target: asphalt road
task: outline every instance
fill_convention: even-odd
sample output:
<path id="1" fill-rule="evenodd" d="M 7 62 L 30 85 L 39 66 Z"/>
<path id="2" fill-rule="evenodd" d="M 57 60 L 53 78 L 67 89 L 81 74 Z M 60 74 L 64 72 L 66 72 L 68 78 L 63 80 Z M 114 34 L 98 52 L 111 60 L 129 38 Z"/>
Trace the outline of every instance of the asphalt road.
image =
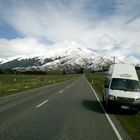
<path id="1" fill-rule="evenodd" d="M 122 127 L 116 125 L 114 131 L 113 128 L 108 120 L 92 90 L 86 79 L 84 75 L 81 77 L 58 84 L 29 91 L 12 96 L 0 98 L 0 140 L 109 140 L 128 139 L 128 137 L 122 133 L 123 129 L 117 130 Z M 115 129 L 120 135 L 120 139 L 118 136 L 115 131 Z"/>

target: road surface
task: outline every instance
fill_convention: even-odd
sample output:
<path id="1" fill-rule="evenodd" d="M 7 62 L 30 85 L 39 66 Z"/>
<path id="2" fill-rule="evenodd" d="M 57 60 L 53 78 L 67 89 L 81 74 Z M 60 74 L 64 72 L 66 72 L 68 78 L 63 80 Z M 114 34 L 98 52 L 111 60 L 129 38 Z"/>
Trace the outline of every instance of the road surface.
<path id="1" fill-rule="evenodd" d="M 103 111 L 96 97 L 86 79 L 84 75 L 77 78 L 58 84 L 29 91 L 15 95 L 6 97 L 0 98 L 0 140 L 117 140 L 119 139 L 116 133 L 113 129 L 111 125 Z M 120 139 L 128 139 L 128 137 L 120 130 L 115 126 L 121 137 Z"/>

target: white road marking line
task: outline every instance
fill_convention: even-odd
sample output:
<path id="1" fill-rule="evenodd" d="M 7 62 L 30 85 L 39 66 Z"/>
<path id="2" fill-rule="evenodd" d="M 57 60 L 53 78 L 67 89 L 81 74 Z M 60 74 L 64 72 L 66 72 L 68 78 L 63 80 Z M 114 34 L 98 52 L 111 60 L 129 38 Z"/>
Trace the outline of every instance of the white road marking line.
<path id="1" fill-rule="evenodd" d="M 101 107 L 104 112 L 106 117 L 107 117 L 108 120 L 116 135 L 118 139 L 119 140 L 123 140 L 121 136 L 118 131 L 113 122 L 105 110 L 102 104 L 101 103 L 101 102 L 98 97 L 95 91 L 91 85 L 90 84 L 88 80 L 87 79 L 86 77 L 86 79 L 87 81 L 89 85 L 96 97 Z"/>
<path id="2" fill-rule="evenodd" d="M 4 97 L 0 97 L 0 101 L 2 99 L 5 99 L 17 96 L 23 94 L 24 94 L 31 91 L 35 91 L 39 89 L 43 89 L 46 88 L 51 87 L 62 84 L 67 82 L 70 81 L 74 80 L 76 78 L 73 78 L 68 80 L 60 82 L 59 82 L 55 84 L 48 85 L 43 87 L 39 87 L 38 89 L 33 89 L 26 91 L 21 92 L 16 94 L 10 95 Z"/>
<path id="3" fill-rule="evenodd" d="M 64 90 L 60 90 L 62 91 L 59 91 L 59 93 L 63 93 Z"/>
<path id="4" fill-rule="evenodd" d="M 47 100 L 46 100 L 40 104 L 35 107 L 38 108 L 47 102 L 49 101 Z"/>

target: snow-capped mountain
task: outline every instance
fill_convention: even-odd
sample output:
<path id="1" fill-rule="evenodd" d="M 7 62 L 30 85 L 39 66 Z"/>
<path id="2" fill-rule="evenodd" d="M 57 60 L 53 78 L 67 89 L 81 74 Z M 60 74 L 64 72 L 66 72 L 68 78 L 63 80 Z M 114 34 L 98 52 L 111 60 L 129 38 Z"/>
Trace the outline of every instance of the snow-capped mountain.
<path id="1" fill-rule="evenodd" d="M 49 50 L 47 54 L 44 57 L 43 55 L 39 56 L 20 56 L 4 59 L 0 59 L 0 69 L 15 69 L 19 71 L 45 71 L 50 70 L 65 69 L 63 70 L 72 69 L 76 69 L 83 68 L 88 69 L 93 69 L 97 70 L 101 69 L 100 65 L 102 65 L 102 67 L 112 63 L 112 61 L 103 57 L 97 57 L 94 52 L 82 47 L 68 47 L 64 48 L 56 48 L 52 50 Z"/>
<path id="2" fill-rule="evenodd" d="M 78 43 L 74 42 L 72 42 L 67 44 L 71 44 L 64 47 L 56 47 L 52 49 L 48 50 L 48 51 L 45 55 L 33 56 L 18 56 L 5 59 L 0 59 L 0 69 L 15 69 L 24 71 L 29 70 L 37 70 L 46 71 L 52 69 L 54 70 L 59 69 L 67 69 L 78 68 L 82 67 L 86 68 L 94 61 L 95 57 L 95 53 L 87 49 L 82 46 L 82 48 Z"/>
<path id="3" fill-rule="evenodd" d="M 66 41 L 63 43 L 58 44 L 60 45 L 54 46 L 51 50 L 51 48 L 44 54 L 40 55 L 24 56 L 18 56 L 7 58 L 0 58 L 0 69 L 14 69 L 18 71 L 40 71 L 59 70 L 68 70 L 84 68 L 85 69 L 89 69 L 97 71 L 106 69 L 108 68 L 110 64 L 114 63 L 113 57 L 99 56 L 94 52 L 84 47 L 84 45 L 78 42 L 72 41 Z M 111 44 L 116 42 L 107 36 L 103 36 L 101 40 L 101 44 L 105 43 L 107 47 L 107 44 L 111 45 Z M 121 61 L 117 59 L 116 58 L 116 62 L 119 63 L 125 63 Z M 106 44 L 105 42 L 106 40 Z"/>

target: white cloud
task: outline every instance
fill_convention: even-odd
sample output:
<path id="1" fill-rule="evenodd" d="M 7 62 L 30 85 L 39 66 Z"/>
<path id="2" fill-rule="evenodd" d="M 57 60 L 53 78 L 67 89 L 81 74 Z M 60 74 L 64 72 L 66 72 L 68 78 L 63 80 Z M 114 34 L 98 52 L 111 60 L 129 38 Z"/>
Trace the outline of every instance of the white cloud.
<path id="1" fill-rule="evenodd" d="M 132 1 L 124 0 L 117 0 L 114 6 L 114 12 L 107 11 L 108 14 L 107 18 L 103 12 L 107 12 L 105 11 L 100 11 L 104 5 L 103 1 L 89 0 L 76 0 L 66 1 L 68 0 L 58 1 L 45 0 L 43 1 L 31 0 L 29 1 L 25 0 L 21 1 L 11 0 L 11 3 L 5 2 L 5 0 L 1 0 L 0 5 L 0 18 L 17 30 L 18 32 L 26 38 L 22 39 L 17 39 L 9 41 L 6 45 L 6 49 L 9 54 L 13 52 L 15 47 L 17 53 L 21 54 L 24 53 L 30 53 L 43 52 L 44 48 L 46 51 L 46 45 L 40 44 L 41 43 L 37 40 L 42 37 L 55 42 L 55 43 L 60 42 L 66 40 L 74 40 L 82 42 L 88 47 L 98 51 L 99 55 L 116 55 L 124 59 L 130 55 L 134 55 L 138 57 L 139 50 L 137 45 L 135 46 L 134 44 L 140 44 L 139 35 L 140 37 L 140 21 L 140 17 L 138 16 L 140 3 L 139 0 Z M 121 47 L 115 50 L 115 47 L 109 46 L 102 47 L 98 45 L 98 40 L 105 34 L 109 35 L 114 40 L 116 40 L 117 44 L 121 43 Z M 111 9 L 110 4 L 106 5 Z M 17 47 L 20 43 L 21 48 Z M 28 47 L 24 44 L 29 44 Z M 13 46 L 12 51 L 10 46 Z M 134 50 L 138 50 L 136 53 Z M 86 7 L 87 5 L 91 7 Z"/>
<path id="2" fill-rule="evenodd" d="M 37 54 L 35 55 L 44 54 L 47 52 L 48 48 L 49 47 L 45 45 L 40 43 L 35 39 L 31 38 L 26 38 L 20 39 L 22 38 L 18 38 L 16 39 L 8 40 L 4 39 L 0 39 L 0 43 L 1 57 L 11 57 L 17 55 L 32 55 Z"/>
<path id="3" fill-rule="evenodd" d="M 139 62 L 139 61 L 136 57 L 132 56 L 130 56 L 126 58 L 126 62 L 134 64 L 138 64 Z"/>
<path id="4" fill-rule="evenodd" d="M 126 25 L 124 28 L 125 29 L 133 32 L 137 34 L 137 32 L 140 33 L 140 17 L 137 17 L 137 18 L 127 24 Z"/>

